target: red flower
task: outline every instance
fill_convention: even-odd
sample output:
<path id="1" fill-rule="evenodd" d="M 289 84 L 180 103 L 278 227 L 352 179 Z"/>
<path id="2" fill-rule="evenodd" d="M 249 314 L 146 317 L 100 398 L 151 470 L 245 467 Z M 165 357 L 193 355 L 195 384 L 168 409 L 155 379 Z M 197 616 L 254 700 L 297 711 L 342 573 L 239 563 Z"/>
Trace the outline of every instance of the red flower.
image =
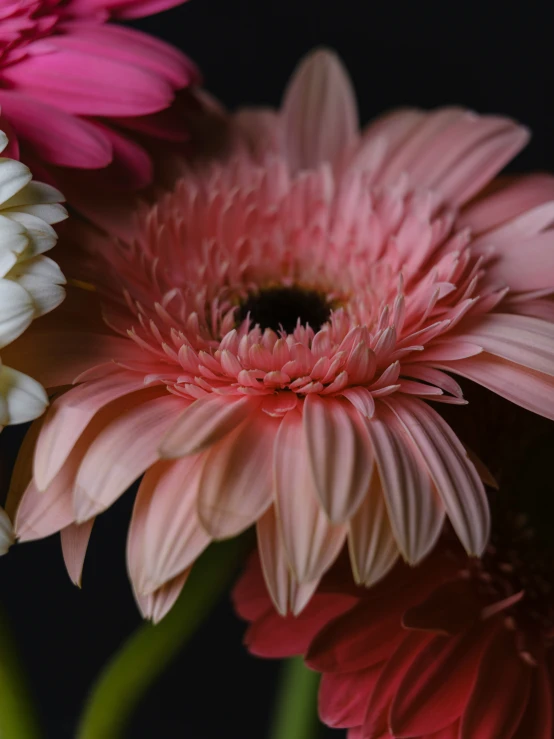
<path id="1" fill-rule="evenodd" d="M 551 739 L 553 731 L 554 652 L 550 649 L 554 632 L 554 599 L 550 594 L 553 566 L 541 559 L 539 543 L 523 517 L 501 513 L 494 540 L 481 561 L 470 558 L 446 541 L 421 565 L 413 570 L 400 563 L 384 581 L 370 590 L 355 587 L 348 578 L 348 568 L 336 565 L 300 616 L 279 617 L 266 594 L 258 559 L 253 559 L 234 593 L 238 613 L 251 622 L 245 641 L 252 653 L 268 658 L 304 654 L 307 665 L 323 674 L 319 697 L 320 718 L 332 727 L 349 729 L 348 739 Z"/>

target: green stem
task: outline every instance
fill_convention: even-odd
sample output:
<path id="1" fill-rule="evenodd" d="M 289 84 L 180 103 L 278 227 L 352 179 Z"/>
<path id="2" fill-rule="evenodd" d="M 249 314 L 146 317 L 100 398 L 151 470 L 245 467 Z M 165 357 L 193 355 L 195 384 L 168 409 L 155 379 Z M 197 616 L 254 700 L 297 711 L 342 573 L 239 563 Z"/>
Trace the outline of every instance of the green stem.
<path id="1" fill-rule="evenodd" d="M 157 625 L 143 624 L 107 666 L 93 689 L 82 716 L 76 739 L 117 739 L 121 737 L 131 714 L 146 691 L 155 681 L 178 651 L 195 631 L 217 599 L 233 574 L 244 546 L 242 539 L 233 539 L 220 544 L 212 545 L 197 563 L 179 598 L 167 616 Z"/>
<path id="2" fill-rule="evenodd" d="M 283 666 L 283 675 L 280 690 L 277 698 L 271 735 L 271 739 L 315 739 L 319 733 L 320 725 L 317 714 L 317 693 L 319 682 L 319 675 L 305 667 L 302 658 L 294 658 L 287 661 Z"/>
<path id="3" fill-rule="evenodd" d="M 14 640 L 4 615 L 0 613 L 0 738 L 5 739 L 38 739 L 40 732 L 33 708 L 33 703 L 30 697 L 15 645 Z"/>

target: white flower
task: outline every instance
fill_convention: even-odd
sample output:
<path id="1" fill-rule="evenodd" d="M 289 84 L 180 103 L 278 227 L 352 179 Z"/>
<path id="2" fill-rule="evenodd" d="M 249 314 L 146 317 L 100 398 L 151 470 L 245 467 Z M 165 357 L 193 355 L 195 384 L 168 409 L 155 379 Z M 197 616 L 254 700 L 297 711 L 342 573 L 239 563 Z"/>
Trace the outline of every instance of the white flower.
<path id="1" fill-rule="evenodd" d="M 67 217 L 67 212 L 60 203 L 64 196 L 52 186 L 33 181 L 31 171 L 19 161 L 0 157 L 0 348 L 5 347 L 21 335 L 33 320 L 57 307 L 65 297 L 65 279 L 58 265 L 43 253 L 53 248 L 58 236 L 52 226 Z M 43 387 L 31 377 L 4 365 L 0 362 L 0 431 L 4 426 L 31 421 L 41 415 L 48 404 L 48 397 Z M 0 554 L 5 553 L 13 541 L 12 527 L 7 515 L 0 507 Z M 6 135 L 0 131 L 0 153 L 9 144 Z"/>

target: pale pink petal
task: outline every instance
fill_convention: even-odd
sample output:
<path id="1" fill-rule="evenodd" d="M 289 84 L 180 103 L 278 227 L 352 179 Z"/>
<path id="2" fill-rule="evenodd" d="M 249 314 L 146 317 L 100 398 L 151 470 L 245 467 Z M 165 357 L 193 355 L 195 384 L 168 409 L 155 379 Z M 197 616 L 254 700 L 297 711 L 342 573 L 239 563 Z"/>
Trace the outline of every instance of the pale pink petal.
<path id="1" fill-rule="evenodd" d="M 94 518 L 82 524 L 71 524 L 60 531 L 63 557 L 70 578 L 74 584 L 80 587 L 81 583 L 82 571 L 87 548 L 94 521 Z"/>
<path id="2" fill-rule="evenodd" d="M 212 540 L 201 527 L 196 510 L 198 482 L 203 460 L 197 457 L 186 457 L 174 462 L 158 462 L 147 471 L 139 487 L 128 536 L 128 567 L 136 592 L 144 595 L 153 592 L 188 568 Z"/>
<path id="3" fill-rule="evenodd" d="M 535 318 L 513 314 L 496 314 L 492 313 L 484 316 L 471 322 L 466 326 L 460 328 L 459 338 L 463 341 L 474 342 L 483 348 L 486 352 L 545 374 L 554 375 L 554 325 L 543 320 Z"/>
<path id="4" fill-rule="evenodd" d="M 481 233 L 487 231 L 513 219 L 526 212 L 544 203 L 554 200 L 554 179 L 551 175 L 541 174 L 533 174 L 516 178 L 506 178 L 497 191 L 487 196 L 478 198 L 464 208 L 458 219 L 458 223 L 461 228 L 469 227 L 476 233 Z"/>
<path id="5" fill-rule="evenodd" d="M 142 595 L 135 593 L 135 598 L 143 617 L 151 621 L 155 624 L 159 623 L 174 605 L 182 590 L 190 573 L 190 569 L 179 575 L 156 591 L 148 595 Z"/>
<path id="6" fill-rule="evenodd" d="M 392 530 L 399 548 L 403 556 L 409 563 L 414 564 L 421 560 L 434 545 L 440 533 L 444 517 L 444 508 L 437 495 L 428 472 L 412 441 L 387 407 L 380 402 L 374 418 L 367 423 L 373 445 L 384 497 Z"/>
<path id="7" fill-rule="evenodd" d="M 210 394 L 191 403 L 175 422 L 163 440 L 160 447 L 160 454 L 162 458 L 170 459 L 196 453 L 212 445 L 231 431 L 256 410 L 259 401 L 247 396 L 228 398 L 214 394 Z"/>
<path id="8" fill-rule="evenodd" d="M 396 150 L 380 174 L 379 181 L 385 184 L 394 184 L 403 172 L 407 173 L 412 185 L 432 189 L 439 198 L 455 204 L 466 202 L 477 192 L 525 145 L 529 136 L 527 130 L 506 119 L 489 116 L 480 117 L 466 110 L 454 108 L 446 108 L 428 113 Z"/>
<path id="9" fill-rule="evenodd" d="M 347 529 L 345 525 L 334 525 L 330 523 L 320 506 L 314 484 L 307 445 L 300 413 L 294 411 L 287 414 L 282 421 L 275 441 L 274 472 L 276 503 L 281 533 L 291 566 L 297 580 L 302 583 L 319 579 L 334 561 L 344 543 Z"/>
<path id="10" fill-rule="evenodd" d="M 322 506 L 333 523 L 346 522 L 357 509 L 368 490 L 373 462 L 372 449 L 366 425 L 358 412 L 347 402 L 332 398 L 323 398 L 314 394 L 306 396 L 303 413 L 304 428 L 315 488 Z"/>
<path id="11" fill-rule="evenodd" d="M 501 287 L 506 286 L 515 291 L 532 291 L 553 288 L 554 260 L 554 230 L 551 229 L 523 242 L 517 237 L 513 243 L 498 251 L 497 258 L 487 271 L 487 280 Z"/>
<path id="12" fill-rule="evenodd" d="M 348 545 L 354 578 L 357 583 L 370 587 L 384 577 L 394 565 L 398 559 L 400 552 L 390 522 L 383 491 L 377 470 L 375 470 L 368 493 L 357 511 L 350 521 L 349 526 Z"/>
<path id="13" fill-rule="evenodd" d="M 547 418 L 554 420 L 554 378 L 513 363 L 504 359 L 487 354 L 481 354 L 470 359 L 454 361 L 444 365 L 445 369 L 474 381 L 522 407 Z"/>
<path id="14" fill-rule="evenodd" d="M 158 395 L 139 403 L 134 404 L 107 423 L 89 447 L 76 476 L 74 492 L 74 507 L 76 521 L 81 523 L 104 510 L 159 458 L 157 448 L 161 439 L 183 407 L 183 401 L 174 395 L 165 394 L 160 397 L 158 389 Z"/>
<path id="15" fill-rule="evenodd" d="M 307 56 L 300 64 L 286 92 L 282 109 L 286 156 L 293 171 L 314 168 L 324 162 L 334 163 L 341 154 L 356 142 L 358 129 L 355 95 L 347 74 L 338 58 L 331 51 L 319 50 Z"/>
<path id="16" fill-rule="evenodd" d="M 40 492 L 32 481 L 28 486 L 22 498 L 16 516 L 15 522 L 16 536 L 21 541 L 30 541 L 48 536 L 59 531 L 74 522 L 71 492 L 71 486 L 74 476 L 69 470 L 64 474 L 63 468 L 47 491 Z"/>
<path id="17" fill-rule="evenodd" d="M 319 579 L 300 584 L 295 581 L 287 557 L 278 524 L 274 507 L 270 507 L 257 522 L 257 531 L 258 549 L 264 577 L 270 596 L 278 612 L 283 616 L 287 615 L 289 608 L 294 615 L 299 614 L 307 604 L 319 583 Z"/>
<path id="18" fill-rule="evenodd" d="M 30 374 L 48 389 L 71 384 L 80 374 L 94 366 L 117 357 L 121 359 L 137 356 L 137 347 L 134 343 L 119 336 L 74 330 L 55 330 L 50 323 L 45 326 L 42 318 L 12 344 L 2 349 L 2 362 L 26 374 Z M 51 315 L 55 320 L 58 310 Z"/>
<path id="19" fill-rule="evenodd" d="M 45 417 L 42 429 L 37 442 L 34 458 L 34 470 L 35 482 L 39 489 L 45 489 L 57 474 L 80 435 L 98 411 L 113 400 L 144 387 L 144 378 L 140 375 L 116 370 L 103 379 L 82 384 L 66 393 L 53 402 Z"/>
<path id="20" fill-rule="evenodd" d="M 399 419 L 406 432 L 422 455 L 420 464 L 424 464 L 433 480 L 454 529 L 463 545 L 470 554 L 481 555 L 488 542 L 490 527 L 490 516 L 487 498 L 479 474 L 470 460 L 463 446 L 450 427 L 432 408 L 422 401 L 404 396 L 390 401 L 389 407 Z"/>
<path id="21" fill-rule="evenodd" d="M 255 413 L 207 451 L 198 489 L 198 515 L 206 531 L 215 539 L 231 537 L 241 533 L 258 519 L 271 506 L 273 485 L 272 470 L 273 450 L 279 422 L 263 413 Z"/>

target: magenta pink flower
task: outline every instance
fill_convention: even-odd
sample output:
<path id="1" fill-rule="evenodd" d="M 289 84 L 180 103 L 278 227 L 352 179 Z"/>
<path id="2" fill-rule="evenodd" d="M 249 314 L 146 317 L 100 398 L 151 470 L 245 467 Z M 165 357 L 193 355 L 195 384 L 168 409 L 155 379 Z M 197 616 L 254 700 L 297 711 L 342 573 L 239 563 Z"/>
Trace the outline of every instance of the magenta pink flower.
<path id="1" fill-rule="evenodd" d="M 348 729 L 348 739 L 551 739 L 554 732 L 554 599 L 552 595 L 553 562 L 544 560 L 546 552 L 523 517 L 513 515 L 493 524 L 493 542 L 481 561 L 468 558 L 458 548 L 443 542 L 424 563 L 413 569 L 400 564 L 371 591 L 355 587 L 345 566 L 337 566 L 326 577 L 302 614 L 284 618 L 276 612 L 266 590 L 258 558 L 253 558 L 233 594 L 238 613 L 251 623 L 244 640 L 253 655 L 272 658 L 303 654 L 308 666 L 322 674 L 319 695 L 319 717 L 329 726 Z"/>
<path id="2" fill-rule="evenodd" d="M 148 153 L 127 135 L 137 131 L 156 137 L 174 139 L 185 134 L 170 117 L 160 113 L 170 106 L 177 91 L 199 79 L 194 66 L 183 54 L 160 41 L 138 31 L 105 23 L 110 20 L 139 17 L 181 4 L 178 0 L 6 0 L 0 9 L 0 104 L 3 120 L 8 122 L 17 136 L 24 159 L 39 162 L 48 168 L 52 166 L 97 170 L 114 163 L 119 177 L 125 172 L 127 180 L 140 187 L 148 183 L 151 176 L 151 163 Z"/>
<path id="3" fill-rule="evenodd" d="M 429 402 L 465 403 L 452 372 L 467 376 L 532 411 L 554 418 L 553 310 L 550 295 L 554 288 L 554 179 L 526 177 L 486 194 L 480 191 L 527 141 L 527 131 L 510 120 L 449 108 L 429 113 L 413 110 L 393 112 L 358 133 L 353 92 L 336 57 L 319 51 L 303 62 L 286 94 L 282 112 L 244 111 L 232 119 L 234 141 L 230 157 L 185 169 L 176 189 L 117 228 L 118 237 L 81 229 L 71 244 L 65 273 L 83 287 L 20 348 L 20 361 L 48 386 L 76 385 L 54 401 L 37 439 L 33 479 L 23 497 L 17 519 L 18 538 L 28 541 L 61 530 L 70 571 L 78 579 L 92 520 L 143 474 L 129 534 L 128 562 L 135 591 L 145 613 L 157 618 L 171 605 L 196 557 L 212 540 L 234 536 L 255 523 L 267 584 L 280 611 L 301 610 L 347 540 L 356 581 L 369 586 L 385 575 L 400 557 L 415 565 L 433 548 L 447 516 L 467 552 L 481 554 L 489 537 L 489 510 L 480 476 L 458 438 Z"/>

